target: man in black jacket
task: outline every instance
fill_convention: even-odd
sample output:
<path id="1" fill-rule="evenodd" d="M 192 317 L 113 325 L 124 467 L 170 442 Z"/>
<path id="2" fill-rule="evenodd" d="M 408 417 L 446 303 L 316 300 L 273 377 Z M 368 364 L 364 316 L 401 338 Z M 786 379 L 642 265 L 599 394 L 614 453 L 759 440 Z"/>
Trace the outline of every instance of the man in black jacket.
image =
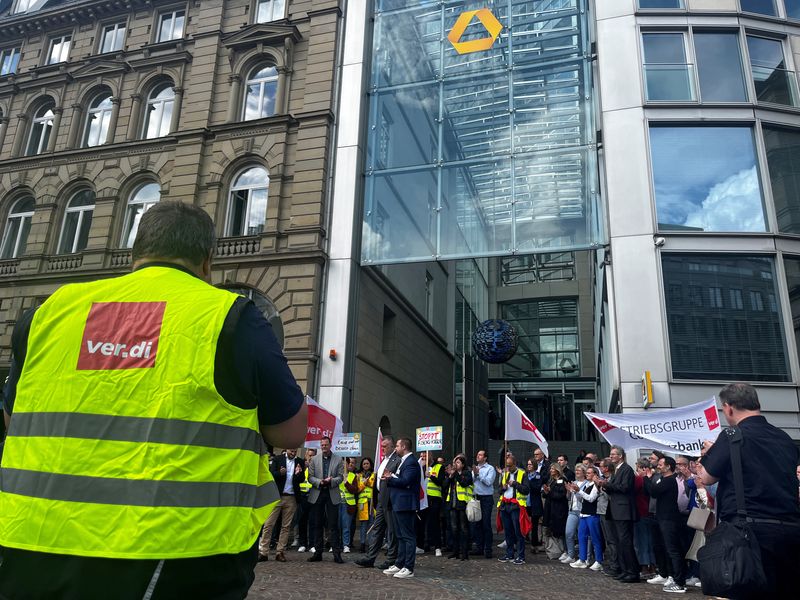
<path id="1" fill-rule="evenodd" d="M 633 469 L 626 463 L 624 450 L 618 446 L 612 446 L 610 453 L 610 458 L 615 467 L 614 474 L 607 480 L 603 480 L 596 482 L 609 495 L 609 502 L 607 516 L 610 520 L 609 532 L 616 547 L 616 565 L 609 565 L 609 569 L 615 578 L 625 583 L 640 583 L 639 566 L 634 547 L 633 534 L 633 525 L 637 518 L 637 513 L 635 501 L 635 475 Z"/>
<path id="2" fill-rule="evenodd" d="M 259 544 L 259 561 L 267 560 L 271 535 L 279 516 L 281 520 L 281 525 L 277 548 L 276 560 L 280 562 L 286 562 L 285 553 L 289 535 L 297 508 L 297 504 L 301 493 L 300 484 L 304 479 L 304 472 L 305 466 L 303 460 L 296 457 L 297 449 L 288 449 L 282 454 L 277 456 L 271 461 L 270 470 L 281 495 L 280 502 L 270 515 L 262 530 L 262 534 Z"/>
<path id="3" fill-rule="evenodd" d="M 662 477 L 655 479 L 651 468 L 648 472 L 648 476 L 644 478 L 644 486 L 646 491 L 656 502 L 656 509 L 655 513 L 667 553 L 670 560 L 668 578 L 663 587 L 665 592 L 680 593 L 685 592 L 686 573 L 681 532 L 683 526 L 678 506 L 678 487 L 675 475 L 676 462 L 672 457 L 663 457 L 658 460 L 658 471 Z"/>

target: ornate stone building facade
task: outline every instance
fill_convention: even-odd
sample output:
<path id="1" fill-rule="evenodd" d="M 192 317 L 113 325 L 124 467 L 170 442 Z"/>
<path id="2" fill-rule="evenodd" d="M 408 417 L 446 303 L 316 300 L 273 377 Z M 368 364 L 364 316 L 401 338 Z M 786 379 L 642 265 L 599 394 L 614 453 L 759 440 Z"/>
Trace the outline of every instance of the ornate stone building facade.
<path id="1" fill-rule="evenodd" d="M 124 273 L 130 268 L 130 248 L 141 214 L 161 198 L 191 202 L 207 210 L 217 225 L 218 240 L 213 275 L 215 284 L 236 288 L 254 298 L 273 321 L 292 369 L 302 388 L 312 392 L 318 357 L 318 309 L 324 269 L 329 180 L 329 153 L 335 113 L 335 68 L 341 13 L 337 0 L 195 0 L 176 2 L 157 0 L 1 0 L 0 11 L 0 218 L 3 227 L 0 254 L 0 370 L 9 365 L 11 332 L 22 311 L 38 303 L 64 283 Z"/>

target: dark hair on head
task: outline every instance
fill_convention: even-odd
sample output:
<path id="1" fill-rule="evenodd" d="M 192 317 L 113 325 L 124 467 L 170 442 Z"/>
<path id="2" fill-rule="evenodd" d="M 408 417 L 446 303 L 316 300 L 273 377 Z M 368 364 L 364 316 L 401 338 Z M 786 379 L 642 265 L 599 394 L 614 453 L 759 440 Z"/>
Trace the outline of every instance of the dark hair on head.
<path id="1" fill-rule="evenodd" d="M 332 442 L 331 438 L 327 436 L 323 436 L 319 441 L 326 440 L 330 443 L 332 443 Z"/>
<path id="2" fill-rule="evenodd" d="M 400 437 L 397 441 L 402 444 L 405 449 L 411 450 L 412 448 L 412 442 L 410 438 L 404 437 Z"/>
<path id="3" fill-rule="evenodd" d="M 562 459 L 562 458 L 567 462 L 569 462 L 568 456 L 565 454 L 561 454 L 557 456 L 557 459 Z"/>
<path id="4" fill-rule="evenodd" d="M 725 386 L 719 393 L 720 400 L 725 404 L 727 404 L 733 408 L 739 410 L 756 411 L 761 409 L 757 393 L 755 389 L 750 385 L 745 383 L 734 383 Z"/>
<path id="5" fill-rule="evenodd" d="M 665 454 L 662 452 L 657 450 L 653 450 L 651 453 L 651 454 L 656 456 L 658 460 L 665 457 Z"/>
<path id="6" fill-rule="evenodd" d="M 673 458 L 668 456 L 664 456 L 663 458 L 665 465 L 667 465 L 673 473 L 676 469 L 676 462 Z"/>
<path id="7" fill-rule="evenodd" d="M 369 463 L 369 471 L 374 471 L 374 463 L 371 457 L 363 457 L 360 462 L 361 470 L 362 473 L 364 471 L 363 466 L 363 464 L 365 461 Z"/>
<path id="8" fill-rule="evenodd" d="M 637 467 L 646 468 L 650 467 L 651 466 L 650 461 L 646 458 L 639 458 L 636 462 Z"/>
<path id="9" fill-rule="evenodd" d="M 466 468 L 467 464 L 467 460 L 465 455 L 463 454 L 459 454 L 454 457 L 453 462 L 454 464 L 457 460 L 462 462 L 462 463 Z"/>
<path id="10" fill-rule="evenodd" d="M 601 467 L 609 469 L 612 472 L 614 472 L 615 468 L 614 464 L 611 460 L 610 458 L 604 458 L 600 463 Z"/>
<path id="11" fill-rule="evenodd" d="M 213 221 L 205 211 L 194 205 L 178 201 L 161 201 L 153 206 L 142 215 L 132 250 L 132 262 L 146 258 L 181 259 L 195 265 L 201 264 L 210 256 L 215 244 L 215 234 Z"/>

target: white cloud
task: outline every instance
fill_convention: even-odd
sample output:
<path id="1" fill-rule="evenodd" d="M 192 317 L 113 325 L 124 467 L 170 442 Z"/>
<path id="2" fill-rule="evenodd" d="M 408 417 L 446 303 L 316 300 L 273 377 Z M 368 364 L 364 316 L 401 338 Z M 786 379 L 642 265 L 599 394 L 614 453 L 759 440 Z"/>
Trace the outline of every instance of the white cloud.
<path id="1" fill-rule="evenodd" d="M 738 172 L 712 187 L 705 198 L 697 209 L 686 215 L 685 226 L 701 228 L 706 231 L 764 231 L 765 227 L 760 188 L 756 168 L 752 167 Z"/>

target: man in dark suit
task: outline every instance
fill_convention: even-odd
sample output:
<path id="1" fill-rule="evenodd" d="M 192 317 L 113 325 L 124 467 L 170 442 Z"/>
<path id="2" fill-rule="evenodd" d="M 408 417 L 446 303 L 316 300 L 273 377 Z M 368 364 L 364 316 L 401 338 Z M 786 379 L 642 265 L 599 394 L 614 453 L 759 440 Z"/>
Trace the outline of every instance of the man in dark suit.
<path id="1" fill-rule="evenodd" d="M 615 471 L 609 479 L 596 482 L 606 492 L 609 497 L 608 513 L 611 517 L 609 531 L 612 538 L 612 542 L 616 547 L 616 564 L 608 567 L 614 577 L 624 583 L 636 583 L 640 581 L 638 560 L 634 548 L 633 527 L 638 515 L 635 500 L 635 475 L 631 466 L 626 463 L 624 450 L 618 446 L 612 446 L 610 453 L 610 458 L 615 467 Z"/>
<path id="2" fill-rule="evenodd" d="M 322 561 L 323 543 L 323 524 L 327 521 L 328 538 L 333 550 L 335 563 L 344 563 L 341 557 L 342 548 L 339 524 L 339 505 L 341 498 L 339 487 L 344 477 L 344 463 L 342 458 L 331 453 L 331 439 L 324 436 L 320 442 L 320 452 L 312 460 L 309 467 L 309 481 L 312 486 L 308 497 L 309 504 L 314 505 L 314 541 L 315 553 L 307 561 L 312 562 Z"/>
<path id="3" fill-rule="evenodd" d="M 279 518 L 281 522 L 277 548 L 276 560 L 280 562 L 287 561 L 284 554 L 300 496 L 300 484 L 304 479 L 304 461 L 296 456 L 296 449 L 288 449 L 283 453 L 277 456 L 271 461 L 269 467 L 281 496 L 279 504 L 270 514 L 262 530 L 262 534 L 259 543 L 259 561 L 267 560 L 271 536 Z"/>
<path id="4" fill-rule="evenodd" d="M 383 572 L 388 575 L 392 575 L 396 578 L 410 578 L 414 576 L 414 571 L 416 551 L 416 540 L 414 518 L 419 508 L 421 473 L 421 468 L 411 450 L 411 440 L 407 438 L 399 438 L 394 451 L 400 458 L 400 464 L 397 470 L 392 473 L 384 471 L 381 478 L 388 486 L 393 514 L 398 547 L 397 561 Z"/>
<path id="5" fill-rule="evenodd" d="M 394 524 L 392 514 L 390 498 L 387 485 L 381 478 L 385 472 L 394 473 L 399 466 L 401 458 L 394 450 L 395 444 L 391 436 L 385 435 L 382 444 L 384 459 L 377 468 L 376 474 L 377 478 L 375 487 L 378 497 L 375 519 L 369 530 L 367 552 L 365 556 L 356 560 L 356 564 L 362 567 L 373 567 L 378 554 L 383 544 L 384 537 L 388 537 L 388 547 L 387 560 L 378 567 L 382 570 L 394 565 L 398 552 L 397 540 L 394 534 Z"/>

